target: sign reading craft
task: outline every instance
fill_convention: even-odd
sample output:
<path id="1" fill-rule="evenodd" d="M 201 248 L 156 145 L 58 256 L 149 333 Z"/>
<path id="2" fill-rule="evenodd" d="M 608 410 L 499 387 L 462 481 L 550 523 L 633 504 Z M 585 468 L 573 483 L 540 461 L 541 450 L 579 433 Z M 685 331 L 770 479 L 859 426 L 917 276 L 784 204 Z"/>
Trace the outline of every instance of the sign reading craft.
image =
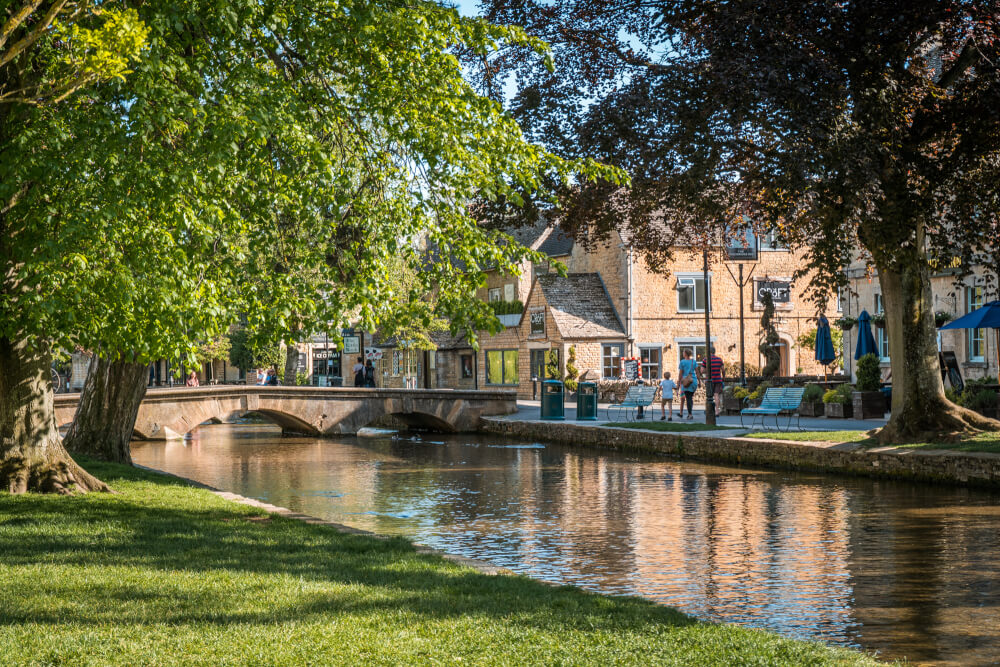
<path id="1" fill-rule="evenodd" d="M 756 301 L 760 304 L 763 300 L 763 294 L 770 294 L 771 298 L 774 303 L 790 303 L 791 299 L 791 283 L 787 281 L 774 281 L 762 280 L 756 282 Z"/>

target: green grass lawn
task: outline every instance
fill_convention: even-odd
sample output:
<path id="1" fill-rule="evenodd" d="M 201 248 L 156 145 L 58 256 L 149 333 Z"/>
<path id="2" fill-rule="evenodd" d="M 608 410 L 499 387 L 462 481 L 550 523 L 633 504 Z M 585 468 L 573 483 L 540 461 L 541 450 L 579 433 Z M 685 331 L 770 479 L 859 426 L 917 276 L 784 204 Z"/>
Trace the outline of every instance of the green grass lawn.
<path id="1" fill-rule="evenodd" d="M 771 432 L 757 432 L 748 434 L 742 437 L 800 441 L 831 442 L 856 442 L 865 447 L 878 447 L 885 446 L 872 439 L 868 438 L 865 431 L 807 431 L 803 432 L 775 433 Z M 947 450 L 965 452 L 991 452 L 1000 453 L 1000 433 L 981 433 L 976 435 L 967 437 L 955 442 L 926 442 L 888 445 L 896 447 L 911 449 L 922 449 Z"/>
<path id="2" fill-rule="evenodd" d="M 711 426 L 701 423 L 678 421 L 659 421 L 658 417 L 654 420 L 647 420 L 632 422 L 609 422 L 602 424 L 605 426 L 667 432 L 684 432 L 711 431 L 734 430 L 735 427 L 720 426 Z"/>
<path id="3" fill-rule="evenodd" d="M 566 587 L 550 587 L 521 576 L 487 576 L 432 555 L 420 555 L 403 539 L 377 540 L 261 513 L 167 477 L 118 466 L 90 463 L 85 466 L 120 492 L 73 497 L 0 495 L 0 665 L 174 665 L 458 664 L 532 664 L 849 665 L 876 664 L 863 654 L 782 638 L 764 631 L 699 622 L 672 609 L 637 599 L 603 597 Z"/>

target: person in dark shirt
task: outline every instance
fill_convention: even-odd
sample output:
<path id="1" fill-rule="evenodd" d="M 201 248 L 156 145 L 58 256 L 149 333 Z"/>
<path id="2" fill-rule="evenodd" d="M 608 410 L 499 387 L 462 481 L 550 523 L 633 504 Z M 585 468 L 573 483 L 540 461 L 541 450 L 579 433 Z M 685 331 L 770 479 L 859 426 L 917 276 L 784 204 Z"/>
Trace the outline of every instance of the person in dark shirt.
<path id="1" fill-rule="evenodd" d="M 714 346 L 712 346 L 707 360 L 703 360 L 701 364 L 706 373 L 711 379 L 713 392 L 715 399 L 715 404 L 716 416 L 720 416 L 722 404 L 722 397 L 724 386 L 723 372 L 724 364 L 722 359 L 716 355 Z"/>

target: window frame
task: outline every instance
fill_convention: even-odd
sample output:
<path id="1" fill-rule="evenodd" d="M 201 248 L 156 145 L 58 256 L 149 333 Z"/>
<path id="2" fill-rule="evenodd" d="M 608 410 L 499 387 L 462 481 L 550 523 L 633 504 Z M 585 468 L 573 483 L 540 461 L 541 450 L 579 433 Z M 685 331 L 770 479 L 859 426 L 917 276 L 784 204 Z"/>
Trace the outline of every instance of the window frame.
<path id="1" fill-rule="evenodd" d="M 966 330 L 965 342 L 966 362 L 971 363 L 985 363 L 985 330 L 981 328 Z M 965 298 L 966 314 L 970 313 L 981 307 L 984 301 L 983 287 L 979 286 L 965 286 Z M 972 353 L 978 348 L 978 354 Z"/>
<path id="2" fill-rule="evenodd" d="M 758 246 L 758 251 L 763 252 L 786 252 L 790 251 L 789 246 L 775 245 L 774 237 L 775 239 L 776 230 L 772 228 L 758 236 L 757 240 Z"/>
<path id="3" fill-rule="evenodd" d="M 492 386 L 519 386 L 519 362 L 518 355 L 519 351 L 515 348 L 501 348 L 499 349 L 484 350 L 484 357 L 486 373 L 485 384 Z M 491 354 L 495 354 L 499 352 L 500 382 L 493 382 L 491 378 L 491 371 L 493 364 L 490 359 Z M 513 372 L 514 376 L 511 381 L 507 376 L 508 358 L 512 356 L 514 363 Z"/>
<path id="4" fill-rule="evenodd" d="M 889 340 L 885 326 L 876 326 L 876 340 L 878 351 L 879 361 L 885 363 L 890 362 L 889 345 Z M 884 313 L 884 305 L 881 293 L 875 293 L 874 296 L 875 303 L 874 307 L 876 314 Z"/>
<path id="5" fill-rule="evenodd" d="M 707 306 L 708 311 L 712 312 L 711 304 L 712 290 L 712 275 L 708 274 L 707 283 L 705 277 L 702 273 L 678 273 L 676 276 L 677 283 L 676 285 L 677 297 L 676 305 L 678 314 L 689 314 L 704 313 L 706 309 L 705 304 L 700 308 L 698 308 L 697 301 L 698 292 L 697 285 L 699 281 L 703 282 L 705 286 L 703 291 Z M 681 301 L 681 293 L 689 289 L 691 290 L 691 309 L 682 308 Z"/>
<path id="6" fill-rule="evenodd" d="M 502 288 L 498 287 L 494 287 L 492 288 L 488 288 L 487 301 L 490 303 L 502 301 Z"/>
<path id="7" fill-rule="evenodd" d="M 663 347 L 660 345 L 639 345 L 639 357 L 644 379 L 655 380 L 662 378 L 663 368 Z M 643 360 L 644 353 L 656 351 L 657 363 L 648 363 Z M 656 368 L 656 375 L 646 369 Z"/>
<path id="8" fill-rule="evenodd" d="M 601 363 L 602 379 L 609 380 L 622 379 L 622 370 L 621 366 L 625 351 L 625 344 L 618 342 L 610 342 L 606 343 L 601 343 Z M 606 351 L 611 348 L 616 348 L 619 352 L 617 359 L 617 364 L 613 362 L 616 358 L 613 353 L 609 354 Z M 614 375 L 609 375 L 605 372 L 610 368 L 614 369 Z"/>

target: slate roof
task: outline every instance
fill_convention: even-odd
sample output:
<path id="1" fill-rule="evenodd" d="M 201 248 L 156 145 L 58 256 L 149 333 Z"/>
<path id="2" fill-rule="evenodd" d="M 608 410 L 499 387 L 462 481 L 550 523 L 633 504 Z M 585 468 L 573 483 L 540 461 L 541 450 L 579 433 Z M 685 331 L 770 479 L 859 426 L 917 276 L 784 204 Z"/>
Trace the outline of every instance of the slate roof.
<path id="1" fill-rule="evenodd" d="M 464 332 L 456 336 L 451 335 L 449 331 L 434 331 L 429 336 L 430 340 L 435 344 L 438 350 L 472 349 L 472 347 Z"/>
<path id="2" fill-rule="evenodd" d="M 624 336 L 624 328 L 615 311 L 603 282 L 598 273 L 571 273 L 564 277 L 553 274 L 539 275 L 534 286 L 541 291 L 563 338 L 620 338 Z"/>
<path id="3" fill-rule="evenodd" d="M 548 236 L 538 245 L 537 250 L 551 257 L 556 257 L 565 256 L 571 254 L 574 246 L 574 242 L 572 238 L 564 233 L 559 227 L 550 228 Z"/>

